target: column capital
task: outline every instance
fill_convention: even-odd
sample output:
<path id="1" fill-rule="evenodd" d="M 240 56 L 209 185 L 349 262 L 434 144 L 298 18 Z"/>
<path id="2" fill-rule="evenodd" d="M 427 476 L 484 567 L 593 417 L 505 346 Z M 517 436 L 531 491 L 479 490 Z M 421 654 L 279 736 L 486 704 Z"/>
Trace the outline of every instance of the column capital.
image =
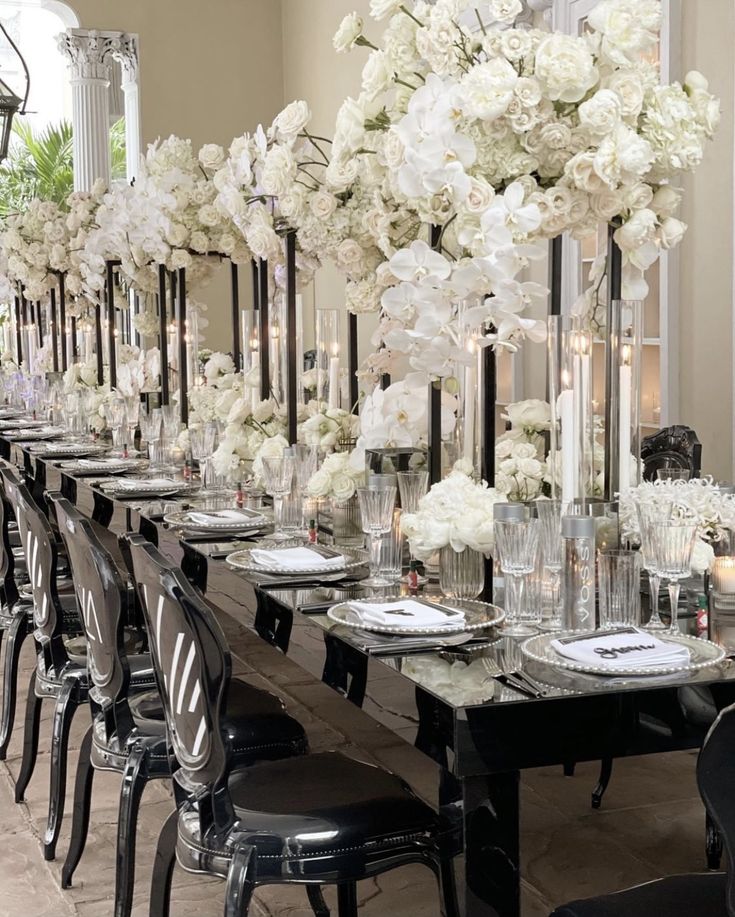
<path id="1" fill-rule="evenodd" d="M 120 64 L 122 72 L 122 86 L 123 90 L 128 86 L 137 83 L 139 62 L 138 39 L 137 35 L 125 33 L 121 33 L 117 47 L 111 51 L 112 57 Z"/>
<path id="2" fill-rule="evenodd" d="M 58 48 L 69 62 L 72 80 L 92 80 L 109 81 L 112 55 L 119 47 L 124 33 L 116 32 L 106 32 L 96 30 L 70 29 L 58 36 Z"/>

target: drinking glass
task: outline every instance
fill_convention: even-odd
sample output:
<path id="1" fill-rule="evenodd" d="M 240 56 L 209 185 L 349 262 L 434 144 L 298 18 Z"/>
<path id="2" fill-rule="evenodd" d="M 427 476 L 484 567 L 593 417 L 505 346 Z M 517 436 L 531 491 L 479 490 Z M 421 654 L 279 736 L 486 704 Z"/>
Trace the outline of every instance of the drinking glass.
<path id="1" fill-rule="evenodd" d="M 140 396 L 129 396 L 124 398 L 126 409 L 126 421 L 128 429 L 126 441 L 133 447 L 135 439 L 135 432 L 138 426 L 141 407 Z"/>
<path id="2" fill-rule="evenodd" d="M 310 521 L 310 512 L 308 508 L 308 501 L 304 497 L 309 480 L 317 470 L 318 465 L 319 451 L 317 446 L 302 444 L 297 444 L 291 447 L 295 462 L 295 487 L 299 504 L 299 510 L 301 515 L 300 524 L 301 529 L 307 529 Z M 311 517 L 315 517 L 312 512 Z"/>
<path id="3" fill-rule="evenodd" d="M 696 523 L 684 520 L 661 523 L 654 523 L 652 527 L 653 541 L 657 570 L 662 579 L 668 580 L 671 614 L 670 632 L 678 632 L 677 623 L 680 582 L 691 575 L 691 561 L 698 530 Z"/>
<path id="4" fill-rule="evenodd" d="M 660 575 L 656 565 L 657 558 L 653 540 L 653 527 L 655 523 L 670 522 L 674 502 L 668 498 L 654 503 L 645 503 L 641 502 L 636 504 L 641 538 L 641 548 L 643 567 L 648 571 L 651 614 L 645 629 L 655 631 L 665 630 L 665 625 L 661 619 L 659 611 Z"/>
<path id="5" fill-rule="evenodd" d="M 551 616 L 542 620 L 540 627 L 544 630 L 560 630 L 563 625 L 560 584 L 562 564 L 562 545 L 561 532 L 562 502 L 557 500 L 540 500 L 535 503 L 538 512 L 539 524 L 539 533 L 543 566 L 549 575 L 549 585 L 551 593 Z"/>
<path id="6" fill-rule="evenodd" d="M 510 579 L 510 588 L 506 603 L 506 620 L 502 631 L 509 636 L 527 636 L 535 633 L 537 629 L 523 622 L 523 590 L 525 577 L 535 569 L 536 565 L 540 527 L 538 519 L 523 520 L 498 520 L 494 522 L 495 545 L 502 572 Z"/>
<path id="7" fill-rule="evenodd" d="M 262 473 L 265 491 L 273 498 L 274 518 L 275 531 L 272 537 L 277 540 L 290 540 L 293 535 L 284 530 L 284 520 L 283 516 L 284 500 L 292 491 L 295 465 L 295 458 L 291 455 L 262 457 Z"/>
<path id="8" fill-rule="evenodd" d="M 211 457 L 214 451 L 217 432 L 216 424 L 212 423 L 208 423 L 198 426 L 189 428 L 189 440 L 192 459 L 199 464 L 201 473 L 202 464 Z M 202 482 L 201 493 L 206 492 L 207 486 L 203 474 L 201 476 Z"/>
<path id="9" fill-rule="evenodd" d="M 661 468 L 657 470 L 657 480 L 662 482 L 689 481 L 691 477 L 691 469 L 675 468 Z"/>
<path id="10" fill-rule="evenodd" d="M 418 471 L 398 472 L 397 477 L 401 506 L 405 513 L 412 514 L 418 512 L 420 500 L 428 493 L 429 483 L 429 471 Z M 417 576 L 417 583 L 424 584 L 429 580 L 423 576 Z M 414 555 L 409 543 L 409 552 L 410 562 L 414 561 Z M 408 576 L 404 578 L 408 580 Z"/>
<path id="11" fill-rule="evenodd" d="M 403 548 L 403 539 L 401 527 L 401 509 L 396 508 L 393 513 L 393 521 L 391 529 L 381 537 L 381 547 L 379 575 L 393 582 L 400 580 L 402 572 Z"/>
<path id="12" fill-rule="evenodd" d="M 370 536 L 370 577 L 363 581 L 364 585 L 382 587 L 392 585 L 392 581 L 386 577 L 380 576 L 380 567 L 382 536 L 391 530 L 393 522 L 393 514 L 396 498 L 396 486 L 384 486 L 379 489 L 359 488 L 357 492 L 361 513 L 362 530 Z"/>
<path id="13" fill-rule="evenodd" d="M 605 550 L 598 553 L 599 594 L 599 626 L 603 629 L 613 628 L 621 626 L 639 626 L 641 610 L 640 605 L 640 589 L 641 559 L 640 552 L 631 550 Z"/>
<path id="14" fill-rule="evenodd" d="M 105 406 L 105 416 L 112 433 L 114 450 L 110 454 L 114 456 L 123 456 L 125 453 L 125 446 L 121 436 L 121 432 L 127 421 L 125 400 L 121 398 L 112 398 Z"/>
<path id="15" fill-rule="evenodd" d="M 150 411 L 141 410 L 139 418 L 141 433 L 141 440 L 147 444 L 149 457 L 151 459 L 151 445 L 158 442 L 161 437 L 162 421 L 160 409 L 154 409 Z"/>

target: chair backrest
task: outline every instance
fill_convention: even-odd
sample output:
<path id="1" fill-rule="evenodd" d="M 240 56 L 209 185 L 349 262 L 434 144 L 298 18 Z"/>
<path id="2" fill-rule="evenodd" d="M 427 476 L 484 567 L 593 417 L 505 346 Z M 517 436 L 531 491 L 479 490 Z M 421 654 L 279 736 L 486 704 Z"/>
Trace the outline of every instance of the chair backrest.
<path id="1" fill-rule="evenodd" d="M 57 589 L 57 566 L 58 552 L 53 532 L 46 517 L 41 511 L 31 496 L 26 486 L 11 467 L 0 467 L 6 496 L 13 509 L 18 526 L 21 544 L 25 557 L 33 598 L 34 637 L 45 658 L 47 668 L 58 672 L 69 662 L 63 639 L 63 613 Z"/>
<path id="2" fill-rule="evenodd" d="M 124 646 L 124 627 L 131 590 L 119 571 L 112 557 L 99 540 L 90 521 L 59 493 L 49 493 L 48 498 L 55 513 L 59 531 L 66 548 L 77 599 L 77 603 L 88 649 L 88 669 L 91 680 L 90 700 L 104 715 L 108 736 L 114 733 L 123 741 L 134 727 L 127 699 L 130 678 L 130 670 Z"/>
<path id="3" fill-rule="evenodd" d="M 0 479 L 0 587 L 3 603 L 10 612 L 19 600 L 19 593 L 15 575 L 15 558 L 10 533 L 10 524 L 12 517 L 12 510 L 5 495 L 2 476 Z M 3 466 L 5 463 L 0 461 Z"/>
<path id="4" fill-rule="evenodd" d="M 234 817 L 226 785 L 228 754 L 219 726 L 220 714 L 226 699 L 231 673 L 231 661 L 225 638 L 210 609 L 187 581 L 181 571 L 140 535 L 127 535 L 135 582 L 147 622 L 152 659 L 163 702 L 167 727 L 178 768 L 173 768 L 175 787 L 187 795 L 196 794 L 200 821 L 203 832 L 213 825 L 224 831 L 231 825 Z"/>
<path id="5" fill-rule="evenodd" d="M 688 426 L 674 425 L 663 429 L 644 438 L 641 445 L 641 457 L 644 467 L 643 476 L 646 481 L 655 481 L 658 469 L 689 469 L 693 478 L 701 473 L 702 447 L 695 431 Z"/>
<path id="6" fill-rule="evenodd" d="M 699 756 L 697 766 L 697 780 L 702 799 L 723 840 L 728 878 L 726 903 L 728 917 L 735 917 L 735 796 L 732 789 L 735 784 L 735 704 L 721 711 L 706 739 Z"/>

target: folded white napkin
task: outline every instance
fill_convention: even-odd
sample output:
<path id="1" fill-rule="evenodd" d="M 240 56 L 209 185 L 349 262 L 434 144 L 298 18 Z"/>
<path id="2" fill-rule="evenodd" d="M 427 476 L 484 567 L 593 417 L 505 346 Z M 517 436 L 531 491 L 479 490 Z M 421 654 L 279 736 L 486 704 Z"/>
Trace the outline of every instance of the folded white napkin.
<path id="1" fill-rule="evenodd" d="M 164 478 L 156 479 L 130 479 L 120 478 L 114 485 L 123 489 L 138 490 L 143 486 L 147 487 L 152 486 L 169 488 L 179 486 L 179 482 Z"/>
<path id="2" fill-rule="evenodd" d="M 458 609 L 442 609 L 409 599 L 398 602 L 385 603 L 349 602 L 350 612 L 354 614 L 354 623 L 402 627 L 447 627 L 453 629 L 465 622 L 464 612 Z"/>
<path id="3" fill-rule="evenodd" d="M 111 465 L 115 466 L 127 460 L 115 458 L 102 458 L 92 459 L 80 458 L 77 462 L 77 464 L 83 467 L 95 468 L 104 467 Z"/>
<path id="4" fill-rule="evenodd" d="M 255 563 L 271 567 L 280 567 L 286 569 L 321 569 L 328 570 L 345 568 L 345 559 L 343 555 L 327 558 L 320 555 L 307 547 L 290 548 L 269 550 L 263 549 L 254 549 L 250 551 L 250 556 Z"/>
<path id="5" fill-rule="evenodd" d="M 636 628 L 621 628 L 614 631 L 589 634 L 554 640 L 551 645 L 557 653 L 570 660 L 587 665 L 603 665 L 612 669 L 627 669 L 684 665 L 690 660 L 690 652 L 685 646 L 662 640 L 651 634 Z"/>
<path id="6" fill-rule="evenodd" d="M 230 522 L 240 524 L 253 522 L 264 518 L 261 514 L 236 510 L 225 509 L 216 511 L 206 512 L 189 512 L 189 519 L 194 522 L 201 525 L 206 525 L 214 523 Z"/>

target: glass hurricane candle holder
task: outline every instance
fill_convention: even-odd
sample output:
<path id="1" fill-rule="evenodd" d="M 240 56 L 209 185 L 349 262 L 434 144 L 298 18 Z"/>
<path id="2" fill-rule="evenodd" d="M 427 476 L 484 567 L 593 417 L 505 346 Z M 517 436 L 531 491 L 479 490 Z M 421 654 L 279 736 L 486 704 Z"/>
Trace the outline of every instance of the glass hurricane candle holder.
<path id="1" fill-rule="evenodd" d="M 332 408 L 340 408 L 340 334 L 339 311 L 330 309 L 316 309 L 316 359 L 317 381 L 317 398 Z"/>

